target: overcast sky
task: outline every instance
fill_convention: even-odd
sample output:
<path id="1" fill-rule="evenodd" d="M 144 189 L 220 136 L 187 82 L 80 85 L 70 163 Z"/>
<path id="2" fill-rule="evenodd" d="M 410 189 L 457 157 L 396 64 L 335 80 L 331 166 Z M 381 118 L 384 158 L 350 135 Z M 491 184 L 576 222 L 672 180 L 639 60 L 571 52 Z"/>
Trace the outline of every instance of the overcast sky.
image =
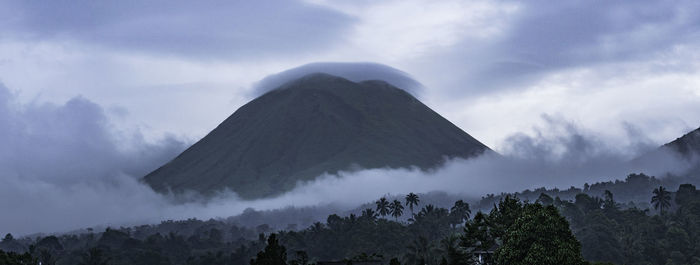
<path id="1" fill-rule="evenodd" d="M 653 1 L 505 1 L 412 1 L 296 0 L 274 1 L 44 1 L 0 0 L 0 208 L 2 212 L 13 211 L 12 219 L 0 219 L 0 226 L 17 232 L 54 231 L 108 222 L 156 221 L 166 217 L 185 217 L 180 208 L 165 208 L 166 201 L 135 180 L 181 152 L 185 147 L 202 137 L 243 104 L 278 83 L 303 71 L 295 67 L 344 75 L 352 79 L 385 77 L 407 88 L 429 106 L 479 140 L 503 154 L 525 157 L 526 162 L 504 169 L 485 160 L 445 167 L 446 176 L 461 176 L 465 172 L 491 172 L 483 176 L 529 172 L 541 179 L 506 188 L 492 179 L 492 192 L 556 183 L 571 186 L 589 180 L 624 177 L 625 170 L 598 172 L 597 178 L 587 179 L 591 170 L 601 170 L 700 127 L 700 2 L 695 0 Z M 562 171 L 559 167 L 573 163 L 549 163 L 548 155 L 563 152 L 562 160 L 588 161 Z M 376 179 L 375 172 L 390 178 L 407 173 L 384 174 L 381 170 L 370 170 L 346 181 Z M 545 168 L 553 172 L 570 172 L 573 178 L 553 180 L 537 170 Z M 382 185 L 361 200 L 370 200 L 386 191 Z M 336 183 L 332 177 L 296 189 Z M 121 213 L 136 206 L 141 214 L 124 217 Z M 430 185 L 414 184 L 393 192 L 403 192 Z M 93 213 L 82 219 L 65 213 Z M 249 202 L 232 206 L 241 211 Z M 32 218 L 54 213 L 54 218 Z M 531 158 L 551 166 L 538 166 Z M 293 192 L 285 196 L 307 195 Z"/>
<path id="2" fill-rule="evenodd" d="M 667 142 L 700 125 L 700 5 L 697 1 L 437 1 L 346 1 L 342 0 L 276 1 L 213 1 L 193 3 L 189 1 L 59 1 L 43 2 L 10 0 L 0 3 L 0 80 L 21 102 L 62 104 L 78 95 L 101 106 L 117 130 L 138 130 L 149 140 L 154 141 L 169 133 L 188 142 L 199 139 L 235 110 L 253 97 L 254 83 L 268 75 L 313 62 L 371 62 L 387 65 L 405 72 L 426 87 L 419 96 L 426 104 L 486 144 L 498 150 L 510 134 L 529 131 L 542 122 L 541 114 L 559 117 L 622 145 L 631 127 L 655 143 Z"/>

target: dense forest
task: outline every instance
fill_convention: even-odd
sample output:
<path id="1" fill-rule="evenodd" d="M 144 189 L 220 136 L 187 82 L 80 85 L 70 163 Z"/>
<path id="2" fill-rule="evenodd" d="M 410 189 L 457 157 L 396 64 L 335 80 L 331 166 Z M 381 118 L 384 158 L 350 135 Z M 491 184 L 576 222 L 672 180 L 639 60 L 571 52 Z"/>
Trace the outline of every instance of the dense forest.
<path id="1" fill-rule="evenodd" d="M 659 184 L 646 194 L 646 205 L 617 201 L 617 192 L 622 194 L 662 183 L 657 179 L 642 175 L 631 175 L 624 181 L 595 184 L 563 191 L 540 189 L 513 194 L 488 195 L 474 206 L 492 204 L 491 209 L 482 211 L 461 200 L 446 208 L 422 203 L 420 196 L 412 193 L 400 199 L 382 197 L 359 214 L 329 215 L 325 222 L 317 222 L 306 228 L 294 228 L 276 231 L 264 223 L 255 227 L 245 227 L 222 220 L 200 220 L 166 221 L 159 224 L 58 235 L 16 238 L 7 233 L 0 244 L 0 264 L 171 264 L 311 264 L 322 261 L 378 261 L 382 264 L 563 264 L 700 264 L 700 192 L 692 184 L 680 184 L 674 192 Z"/>

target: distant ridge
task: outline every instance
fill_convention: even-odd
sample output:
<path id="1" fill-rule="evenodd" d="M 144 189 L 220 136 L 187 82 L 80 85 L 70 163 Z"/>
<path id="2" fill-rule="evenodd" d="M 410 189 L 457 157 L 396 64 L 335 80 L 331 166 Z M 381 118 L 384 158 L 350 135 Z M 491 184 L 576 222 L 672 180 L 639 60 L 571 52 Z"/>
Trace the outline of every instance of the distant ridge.
<path id="1" fill-rule="evenodd" d="M 688 157 L 700 155 L 700 128 L 698 128 L 669 143 L 668 143 L 663 146 L 677 152 L 686 157 Z"/>
<path id="2" fill-rule="evenodd" d="M 330 173 L 361 168 L 404 167 L 434 168 L 449 158 L 477 156 L 490 149 L 442 117 L 405 91 L 380 80 L 356 82 L 328 74 L 314 73 L 286 83 L 249 102 L 237 110 L 210 133 L 171 161 L 144 177 L 144 181 L 157 191 L 164 192 L 170 190 L 177 192 L 192 190 L 204 194 L 211 194 L 226 188 L 236 192 L 242 197 L 248 199 L 277 195 L 290 190 L 300 181 L 311 180 L 326 172 Z"/>

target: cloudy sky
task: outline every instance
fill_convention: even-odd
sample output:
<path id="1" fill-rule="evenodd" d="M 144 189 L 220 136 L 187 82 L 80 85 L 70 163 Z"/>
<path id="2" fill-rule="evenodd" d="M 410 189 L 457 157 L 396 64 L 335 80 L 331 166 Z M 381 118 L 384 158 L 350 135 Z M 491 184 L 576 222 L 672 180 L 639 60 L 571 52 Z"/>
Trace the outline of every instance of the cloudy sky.
<path id="1" fill-rule="evenodd" d="M 166 203 L 133 180 L 155 168 L 204 135 L 275 80 L 264 77 L 315 62 L 352 63 L 348 75 L 356 75 L 358 67 L 372 66 L 378 77 L 394 70 L 376 65 L 391 66 L 409 75 L 423 86 L 413 91 L 423 102 L 478 139 L 499 152 L 512 154 L 541 149 L 551 153 L 550 144 L 582 148 L 578 136 L 584 136 L 585 156 L 603 157 L 593 161 L 607 167 L 611 160 L 600 154 L 631 155 L 677 138 L 700 124 L 700 1 L 506 1 L 412 1 L 291 0 L 281 1 L 127 1 L 38 1 L 0 0 L 0 146 L 0 211 L 14 211 L 13 219 L 0 219 L 0 225 L 24 232 L 66 229 L 114 220 L 115 214 L 153 200 L 142 212 L 151 213 Z M 31 215 L 82 211 L 102 211 L 77 224 L 69 214 L 45 223 Z M 157 213 L 125 221 L 155 220 L 166 215 Z M 444 169 L 448 172 L 466 172 L 458 165 Z M 414 84 L 400 76 L 397 81 Z"/>
<path id="2" fill-rule="evenodd" d="M 374 62 L 401 69 L 426 87 L 419 95 L 424 102 L 472 135 L 498 150 L 510 134 L 529 131 L 542 122 L 542 114 L 563 118 L 621 144 L 632 130 L 641 133 L 652 142 L 664 143 L 700 125 L 700 9 L 698 1 L 604 1 L 597 3 L 586 1 L 350 1 L 339 0 L 279 1 L 213 1 L 195 4 L 189 1 L 2 1 L 0 12 L 0 80 L 20 105 L 51 103 L 61 105 L 76 97 L 98 104 L 115 130 L 139 131 L 150 142 L 168 135 L 190 142 L 201 137 L 252 97 L 255 82 L 271 74 L 312 62 Z"/>

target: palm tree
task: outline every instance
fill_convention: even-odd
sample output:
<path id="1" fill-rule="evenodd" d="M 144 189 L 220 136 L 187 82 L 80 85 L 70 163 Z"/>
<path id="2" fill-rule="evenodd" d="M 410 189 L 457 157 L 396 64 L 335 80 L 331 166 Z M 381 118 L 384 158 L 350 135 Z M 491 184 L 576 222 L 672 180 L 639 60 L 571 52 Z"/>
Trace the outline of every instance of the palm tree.
<path id="1" fill-rule="evenodd" d="M 400 217 L 403 213 L 404 208 L 400 201 L 398 200 L 394 200 L 392 204 L 390 206 L 390 211 L 392 216 L 395 217 L 395 220 L 398 221 L 398 217 Z"/>
<path id="2" fill-rule="evenodd" d="M 655 204 L 654 205 L 654 208 L 659 210 L 662 215 L 663 215 L 664 211 L 664 209 L 670 207 L 670 203 L 671 199 L 670 193 L 662 186 L 660 186 L 660 187 L 653 190 L 654 195 L 651 199 L 651 203 Z"/>
<path id="3" fill-rule="evenodd" d="M 405 202 L 406 206 L 408 206 L 411 211 L 412 216 L 413 214 L 413 210 L 415 205 L 416 207 L 420 201 L 419 198 L 419 196 L 412 192 L 405 196 Z"/>
<path id="4" fill-rule="evenodd" d="M 384 197 L 383 197 L 379 199 L 381 200 L 376 201 L 376 208 L 378 213 L 383 217 L 389 214 L 389 208 L 388 210 L 389 204 L 388 200 Z"/>
<path id="5" fill-rule="evenodd" d="M 372 209 L 368 208 L 364 210 L 361 215 L 360 218 L 364 218 L 371 221 L 375 221 L 377 217 L 377 213 Z"/>
<path id="6" fill-rule="evenodd" d="M 323 224 L 319 222 L 316 222 L 306 230 L 310 231 L 313 234 L 319 234 L 324 230 L 324 226 Z"/>
<path id="7" fill-rule="evenodd" d="M 428 215 L 433 213 L 435 210 L 435 206 L 431 204 L 429 204 L 424 207 L 423 207 L 419 213 L 420 214 Z"/>
<path id="8" fill-rule="evenodd" d="M 469 204 L 464 202 L 463 200 L 458 200 L 451 209 L 450 216 L 452 220 L 451 219 L 451 224 L 453 225 L 457 225 L 463 223 L 464 221 L 469 219 L 471 212 Z"/>

